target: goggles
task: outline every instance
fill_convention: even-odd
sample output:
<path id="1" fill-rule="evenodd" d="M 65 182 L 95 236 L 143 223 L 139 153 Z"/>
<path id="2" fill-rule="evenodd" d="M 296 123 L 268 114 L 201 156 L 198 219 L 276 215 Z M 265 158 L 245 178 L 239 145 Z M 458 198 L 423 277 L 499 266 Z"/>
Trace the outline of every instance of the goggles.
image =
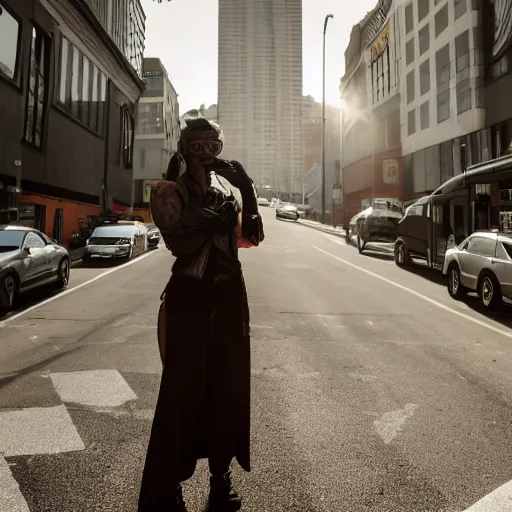
<path id="1" fill-rule="evenodd" d="M 190 142 L 187 146 L 188 153 L 194 156 L 199 156 L 208 155 L 217 156 L 222 151 L 223 145 L 222 141 L 216 140 L 210 140 L 200 141 L 196 140 Z"/>

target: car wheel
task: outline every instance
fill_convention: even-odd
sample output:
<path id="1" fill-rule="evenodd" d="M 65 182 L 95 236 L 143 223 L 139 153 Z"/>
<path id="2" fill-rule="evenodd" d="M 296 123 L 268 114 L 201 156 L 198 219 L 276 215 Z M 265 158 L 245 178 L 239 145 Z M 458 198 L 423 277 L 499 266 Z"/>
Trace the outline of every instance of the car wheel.
<path id="1" fill-rule="evenodd" d="M 61 260 L 59 264 L 57 276 L 58 276 L 57 285 L 62 290 L 66 289 L 69 283 L 70 269 L 70 260 L 66 257 Z"/>
<path id="2" fill-rule="evenodd" d="M 479 278 L 478 293 L 479 297 L 482 304 L 485 308 L 491 310 L 496 309 L 502 304 L 502 296 L 500 283 L 494 274 L 490 272 L 486 272 Z"/>
<path id="3" fill-rule="evenodd" d="M 10 273 L 0 278 L 0 312 L 4 314 L 8 313 L 12 308 L 16 300 L 18 294 L 19 286 L 19 282 L 17 277 L 15 273 Z"/>
<path id="4" fill-rule="evenodd" d="M 401 267 L 405 266 L 408 260 L 405 244 L 401 241 L 395 243 L 394 248 L 394 260 L 396 265 Z"/>
<path id="5" fill-rule="evenodd" d="M 467 293 L 467 289 L 461 284 L 460 277 L 460 269 L 458 263 L 451 263 L 448 269 L 448 283 L 447 285 L 449 294 L 454 300 L 459 300 Z"/>
<path id="6" fill-rule="evenodd" d="M 359 234 L 357 236 L 357 247 L 360 254 L 364 251 L 366 244 L 361 238 Z"/>

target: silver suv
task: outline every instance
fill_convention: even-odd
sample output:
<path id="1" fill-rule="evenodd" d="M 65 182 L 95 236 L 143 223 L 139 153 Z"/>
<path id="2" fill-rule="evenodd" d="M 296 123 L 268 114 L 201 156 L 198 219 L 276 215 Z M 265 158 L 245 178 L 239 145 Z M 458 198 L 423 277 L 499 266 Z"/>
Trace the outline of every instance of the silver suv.
<path id="1" fill-rule="evenodd" d="M 499 307 L 504 299 L 509 303 L 512 299 L 512 233 L 508 233 L 489 231 L 481 231 L 473 233 L 458 246 L 447 250 L 442 273 L 448 276 L 448 290 L 453 299 L 460 299 L 468 292 L 476 291 L 484 308 L 492 309 Z"/>

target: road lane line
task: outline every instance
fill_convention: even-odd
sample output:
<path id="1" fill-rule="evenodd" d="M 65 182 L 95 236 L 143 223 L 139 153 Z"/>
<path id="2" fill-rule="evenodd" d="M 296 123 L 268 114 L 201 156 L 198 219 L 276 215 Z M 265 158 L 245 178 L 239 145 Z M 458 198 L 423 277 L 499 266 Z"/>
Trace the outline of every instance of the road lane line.
<path id="1" fill-rule="evenodd" d="M 411 294 L 437 307 L 460 317 L 466 320 L 493 331 L 497 333 L 512 339 L 512 332 L 504 330 L 450 307 L 443 304 L 406 286 L 400 284 L 371 271 L 350 262 L 331 253 L 313 245 L 312 247 L 344 264 L 358 270 L 384 282 L 398 288 Z"/>
<path id="2" fill-rule="evenodd" d="M 464 512 L 512 512 L 512 481 L 511 480 L 490 493 L 473 505 L 465 510 Z"/>
<path id="3" fill-rule="evenodd" d="M 142 255 L 124 264 L 115 267 L 103 273 L 98 275 L 93 278 L 78 285 L 70 288 L 30 307 L 3 320 L 0 320 L 0 329 L 8 323 L 22 316 L 43 306 L 74 292 L 119 270 L 123 269 L 159 252 L 158 250 L 153 250 Z"/>
<path id="4" fill-rule="evenodd" d="M 0 510 L 12 512 L 30 512 L 28 505 L 21 492 L 18 484 L 11 473 L 8 463 L 4 458 L 0 456 Z"/>

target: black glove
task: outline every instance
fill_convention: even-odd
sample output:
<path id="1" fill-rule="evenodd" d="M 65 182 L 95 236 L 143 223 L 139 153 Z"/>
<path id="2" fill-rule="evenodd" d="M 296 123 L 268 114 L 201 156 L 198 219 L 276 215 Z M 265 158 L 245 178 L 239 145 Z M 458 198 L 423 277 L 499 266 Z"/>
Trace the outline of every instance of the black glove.
<path id="1" fill-rule="evenodd" d="M 239 212 L 236 201 L 234 200 L 227 200 L 219 207 L 218 214 L 220 219 L 220 223 L 219 227 L 221 232 L 226 233 L 232 232 L 237 225 Z"/>

